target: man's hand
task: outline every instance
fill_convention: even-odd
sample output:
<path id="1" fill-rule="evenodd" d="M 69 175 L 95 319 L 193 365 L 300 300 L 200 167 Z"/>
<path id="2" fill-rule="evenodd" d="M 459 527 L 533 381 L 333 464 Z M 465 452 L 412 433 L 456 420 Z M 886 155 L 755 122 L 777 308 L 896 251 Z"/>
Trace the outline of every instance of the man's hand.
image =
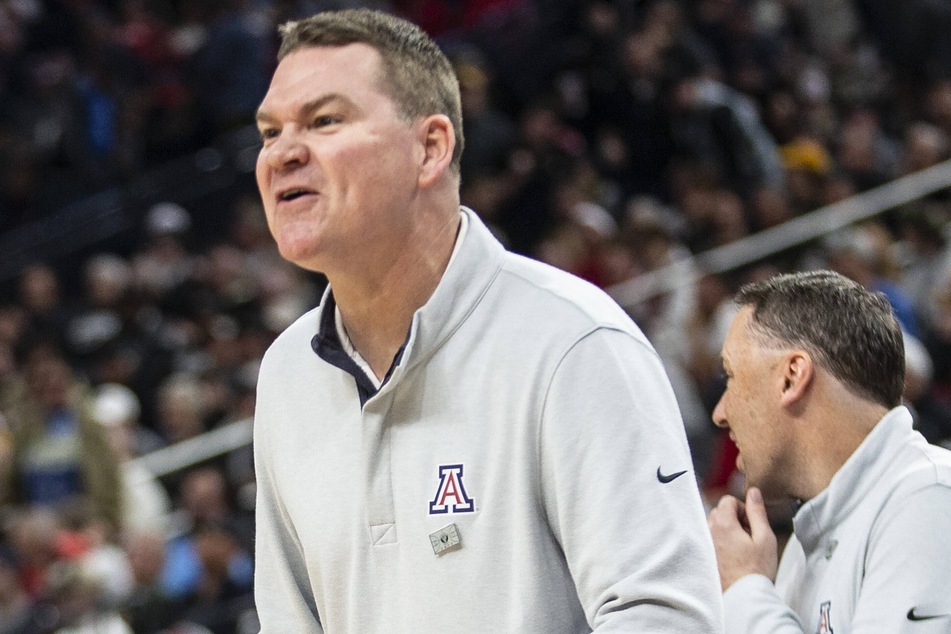
<path id="1" fill-rule="evenodd" d="M 775 581 L 778 560 L 776 535 L 771 530 L 761 492 L 753 486 L 747 492 L 745 505 L 733 496 L 724 496 L 707 517 L 716 552 L 722 590 L 726 589 L 743 576 L 756 573 L 762 574 Z"/>

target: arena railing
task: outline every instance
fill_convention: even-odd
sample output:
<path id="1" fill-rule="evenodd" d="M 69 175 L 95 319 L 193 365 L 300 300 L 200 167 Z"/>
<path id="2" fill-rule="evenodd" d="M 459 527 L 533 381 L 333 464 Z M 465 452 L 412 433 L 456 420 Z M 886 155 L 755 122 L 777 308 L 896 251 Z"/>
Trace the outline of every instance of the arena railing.
<path id="1" fill-rule="evenodd" d="M 672 263 L 608 288 L 607 292 L 625 309 L 633 311 L 646 300 L 695 282 L 704 275 L 724 273 L 759 261 L 809 241 L 825 236 L 845 227 L 914 201 L 951 186 L 951 159 L 918 172 L 904 176 L 873 189 L 797 217 L 784 223 L 730 243 Z"/>
<path id="2" fill-rule="evenodd" d="M 168 475 L 246 446 L 252 441 L 253 419 L 248 418 L 226 424 L 197 436 L 154 451 L 131 460 L 147 469 L 157 477 Z"/>

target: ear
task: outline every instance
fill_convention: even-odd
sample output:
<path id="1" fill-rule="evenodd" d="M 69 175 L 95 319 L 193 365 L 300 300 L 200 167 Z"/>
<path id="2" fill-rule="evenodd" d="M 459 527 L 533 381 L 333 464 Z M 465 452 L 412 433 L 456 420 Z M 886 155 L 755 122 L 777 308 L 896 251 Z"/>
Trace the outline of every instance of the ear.
<path id="1" fill-rule="evenodd" d="M 794 350 L 785 356 L 783 360 L 783 383 L 780 403 L 784 406 L 791 406 L 802 398 L 810 386 L 813 379 L 815 370 L 813 361 L 809 353 L 803 350 Z"/>
<path id="2" fill-rule="evenodd" d="M 453 126 L 449 118 L 444 115 L 431 115 L 420 121 L 419 136 L 423 151 L 418 183 L 422 189 L 431 186 L 446 170 L 450 169 L 454 149 L 456 142 Z"/>

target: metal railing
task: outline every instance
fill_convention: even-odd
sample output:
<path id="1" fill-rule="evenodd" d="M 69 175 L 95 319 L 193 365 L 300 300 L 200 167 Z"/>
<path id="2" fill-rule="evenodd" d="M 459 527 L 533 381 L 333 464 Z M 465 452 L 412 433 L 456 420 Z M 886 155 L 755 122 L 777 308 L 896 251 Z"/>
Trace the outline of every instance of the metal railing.
<path id="1" fill-rule="evenodd" d="M 951 186 L 951 159 L 916 173 L 905 176 L 878 187 L 795 218 L 782 224 L 688 258 L 683 259 L 608 288 L 607 292 L 624 308 L 631 310 L 648 299 L 694 282 L 704 275 L 723 273 L 760 260 L 789 248 L 829 234 L 845 227 L 908 203 Z"/>
<path id="2" fill-rule="evenodd" d="M 250 417 L 239 421 L 227 424 L 197 436 L 157 450 L 134 459 L 132 462 L 140 464 L 156 476 L 161 477 L 189 467 L 207 460 L 243 447 L 251 443 L 252 437 L 253 421 Z"/>

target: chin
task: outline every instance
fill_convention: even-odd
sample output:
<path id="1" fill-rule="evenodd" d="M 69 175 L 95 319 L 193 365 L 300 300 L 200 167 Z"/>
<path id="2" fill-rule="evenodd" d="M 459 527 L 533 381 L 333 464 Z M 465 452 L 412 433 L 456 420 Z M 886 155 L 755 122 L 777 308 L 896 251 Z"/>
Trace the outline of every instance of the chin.
<path id="1" fill-rule="evenodd" d="M 303 242 L 299 240 L 288 239 L 286 240 L 278 240 L 277 244 L 280 255 L 286 260 L 302 268 L 310 269 L 309 263 L 315 261 L 318 257 L 317 249 L 312 241 Z"/>

